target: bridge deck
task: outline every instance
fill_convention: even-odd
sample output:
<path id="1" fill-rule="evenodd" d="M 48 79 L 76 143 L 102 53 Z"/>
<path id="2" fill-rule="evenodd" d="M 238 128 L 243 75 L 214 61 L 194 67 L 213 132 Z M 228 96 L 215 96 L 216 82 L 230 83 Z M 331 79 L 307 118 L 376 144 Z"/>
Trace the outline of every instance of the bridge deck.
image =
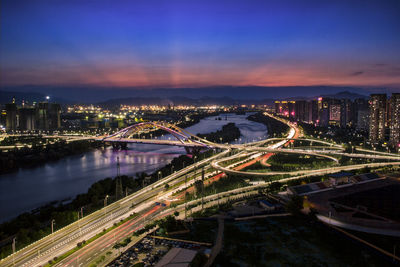
<path id="1" fill-rule="evenodd" d="M 185 142 L 183 143 L 179 141 L 171 140 L 148 139 L 143 139 L 123 138 L 104 138 L 106 139 L 100 138 L 96 138 L 96 140 L 105 142 L 109 142 L 130 143 L 138 143 L 147 144 L 168 145 L 178 146 L 189 147 L 207 147 L 207 145 L 195 142 Z"/>

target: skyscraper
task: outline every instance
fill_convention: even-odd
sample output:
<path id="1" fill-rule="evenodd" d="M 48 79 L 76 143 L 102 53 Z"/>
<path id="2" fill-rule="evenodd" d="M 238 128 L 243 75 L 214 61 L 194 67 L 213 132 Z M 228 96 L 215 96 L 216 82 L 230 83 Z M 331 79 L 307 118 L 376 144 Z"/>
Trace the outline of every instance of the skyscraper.
<path id="1" fill-rule="evenodd" d="M 390 128 L 390 136 L 389 141 L 391 146 L 395 147 L 395 146 L 399 147 L 400 145 L 400 93 L 393 93 L 390 100 L 391 113 Z"/>
<path id="2" fill-rule="evenodd" d="M 341 106 L 340 115 L 340 125 L 341 127 L 345 127 L 354 125 L 354 121 L 353 114 L 354 114 L 353 109 L 354 106 L 351 100 L 347 99 L 342 99 L 341 101 L 340 108 Z"/>
<path id="3" fill-rule="evenodd" d="M 384 141 L 386 126 L 385 128 L 386 119 L 385 121 L 386 113 L 386 101 L 387 97 L 386 94 L 371 94 L 369 104 L 370 108 L 370 112 L 369 139 L 371 143 L 375 143 Z"/>
<path id="4" fill-rule="evenodd" d="M 6 105 L 6 130 L 9 131 L 16 131 L 18 126 L 17 113 L 17 105 L 15 104 L 15 100 L 13 100 L 13 103 L 7 104 Z"/>
<path id="5" fill-rule="evenodd" d="M 329 107 L 329 124 L 335 125 L 339 125 L 340 124 L 341 114 L 341 105 L 339 104 L 331 104 Z"/>
<path id="6" fill-rule="evenodd" d="M 37 122 L 38 128 L 38 129 L 43 130 L 49 130 L 48 111 L 49 107 L 49 103 L 47 102 L 40 102 L 39 104 L 38 102 L 37 113 L 37 118 L 38 124 Z"/>
<path id="7" fill-rule="evenodd" d="M 19 109 L 19 126 L 20 130 L 26 131 L 24 130 L 31 131 L 36 130 L 36 119 L 35 117 L 36 113 L 34 108 L 32 107 L 25 107 Z"/>
<path id="8" fill-rule="evenodd" d="M 365 99 L 360 98 L 355 100 L 353 104 L 353 110 L 354 122 L 358 130 L 368 131 L 369 127 L 369 114 L 370 116 L 369 108 L 369 104 L 367 100 Z"/>
<path id="9" fill-rule="evenodd" d="M 49 129 L 52 130 L 59 129 L 61 126 L 61 122 L 60 118 L 61 108 L 59 104 L 51 103 L 53 104 L 49 104 L 49 108 L 48 112 L 49 118 Z"/>

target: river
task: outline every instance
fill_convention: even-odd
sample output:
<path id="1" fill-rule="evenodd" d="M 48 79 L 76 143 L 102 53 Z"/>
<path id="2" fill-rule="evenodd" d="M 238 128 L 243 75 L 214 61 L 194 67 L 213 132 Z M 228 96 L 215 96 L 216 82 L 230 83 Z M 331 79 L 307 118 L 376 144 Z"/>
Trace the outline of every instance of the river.
<path id="1" fill-rule="evenodd" d="M 129 144 L 127 150 L 118 151 L 111 148 L 99 149 L 75 156 L 71 156 L 33 168 L 23 168 L 13 173 L 0 175 L 0 222 L 8 220 L 24 212 L 29 211 L 54 201 L 72 198 L 81 193 L 85 193 L 92 184 L 99 180 L 117 175 L 117 156 L 120 160 L 120 174 L 131 176 L 143 172 L 150 173 L 168 164 L 173 158 L 186 153 L 184 148 L 172 146 L 149 145 L 143 144 Z M 207 133 L 220 130 L 225 123 L 234 122 L 241 131 L 241 137 L 236 143 L 243 143 L 267 137 L 267 128 L 262 124 L 246 120 L 247 115 L 223 114 L 219 116 L 213 116 L 202 119 L 199 123 L 185 129 L 194 134 Z M 220 116 L 222 120 L 215 120 Z M 168 134 L 164 138 L 169 138 Z"/>

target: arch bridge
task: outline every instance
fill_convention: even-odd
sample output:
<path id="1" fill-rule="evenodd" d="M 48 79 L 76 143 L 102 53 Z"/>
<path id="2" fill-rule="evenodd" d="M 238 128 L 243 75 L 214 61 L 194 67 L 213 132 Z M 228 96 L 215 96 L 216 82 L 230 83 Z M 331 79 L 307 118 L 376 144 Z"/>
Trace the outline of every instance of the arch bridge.
<path id="1" fill-rule="evenodd" d="M 142 122 L 130 126 L 108 136 L 102 137 L 97 139 L 104 142 L 111 143 L 116 148 L 122 148 L 126 147 L 128 143 L 141 143 L 148 144 L 171 145 L 185 147 L 187 151 L 195 149 L 195 150 L 199 150 L 203 148 L 211 148 L 219 146 L 214 143 L 198 137 L 179 127 L 173 124 L 165 122 Z M 162 130 L 172 135 L 176 139 L 174 140 L 139 138 L 142 135 L 151 136 L 154 130 Z"/>

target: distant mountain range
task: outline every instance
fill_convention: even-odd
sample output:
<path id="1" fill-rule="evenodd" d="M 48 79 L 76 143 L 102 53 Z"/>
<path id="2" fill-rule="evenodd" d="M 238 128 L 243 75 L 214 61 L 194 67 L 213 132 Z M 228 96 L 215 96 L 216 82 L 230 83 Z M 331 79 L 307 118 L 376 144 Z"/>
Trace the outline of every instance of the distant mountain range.
<path id="1" fill-rule="evenodd" d="M 157 97 L 134 97 L 113 99 L 98 103 L 100 105 L 108 106 L 123 105 L 193 105 L 197 106 L 214 105 L 224 105 L 255 104 L 269 104 L 273 103 L 274 99 L 252 100 L 247 99 L 241 100 L 235 99 L 228 97 L 202 97 L 198 99 L 178 96 L 174 96 L 172 97 L 161 98 Z"/>
<path id="2" fill-rule="evenodd" d="M 206 105 L 217 104 L 222 105 L 245 104 L 272 104 L 275 99 L 311 99 L 318 96 L 355 99 L 356 98 L 366 98 L 362 89 L 353 87 L 319 86 L 304 86 L 270 87 L 248 86 L 246 87 L 221 86 L 217 87 L 191 88 L 140 89 L 118 88 L 56 88 L 28 87 L 10 88 L 6 91 L 0 91 L 0 103 L 7 103 L 11 102 L 12 97 L 16 97 L 18 104 L 23 100 L 30 102 L 44 101 L 46 95 L 51 96 L 51 102 L 57 102 L 62 104 L 79 103 L 85 104 L 92 103 L 97 103 L 105 105 L 110 105 L 129 104 L 133 105 L 148 104 L 170 104 L 177 105 L 181 104 L 202 105 Z"/>
<path id="3" fill-rule="evenodd" d="M 123 105 L 192 105 L 198 106 L 211 105 L 235 105 L 264 104 L 269 105 L 273 104 L 276 99 L 236 99 L 229 97 L 202 97 L 198 99 L 178 96 L 171 97 L 167 97 L 163 98 L 157 97 L 140 97 L 118 98 L 104 101 L 97 104 L 108 106 Z M 350 99 L 352 100 L 360 98 L 366 99 L 369 97 L 364 95 L 345 91 L 335 94 L 323 95 L 319 95 L 311 97 L 298 97 L 286 98 L 286 100 L 308 100 L 315 99 L 318 97 L 327 97 L 341 99 Z"/>
<path id="4" fill-rule="evenodd" d="M 369 96 L 361 94 L 351 92 L 347 91 L 343 91 L 335 94 L 325 94 L 317 95 L 310 97 L 300 97 L 302 96 L 295 97 L 291 97 L 283 99 L 286 100 L 308 100 L 315 99 L 319 97 L 328 98 L 345 99 L 349 99 L 353 100 L 358 99 L 367 99 L 370 97 Z"/>

